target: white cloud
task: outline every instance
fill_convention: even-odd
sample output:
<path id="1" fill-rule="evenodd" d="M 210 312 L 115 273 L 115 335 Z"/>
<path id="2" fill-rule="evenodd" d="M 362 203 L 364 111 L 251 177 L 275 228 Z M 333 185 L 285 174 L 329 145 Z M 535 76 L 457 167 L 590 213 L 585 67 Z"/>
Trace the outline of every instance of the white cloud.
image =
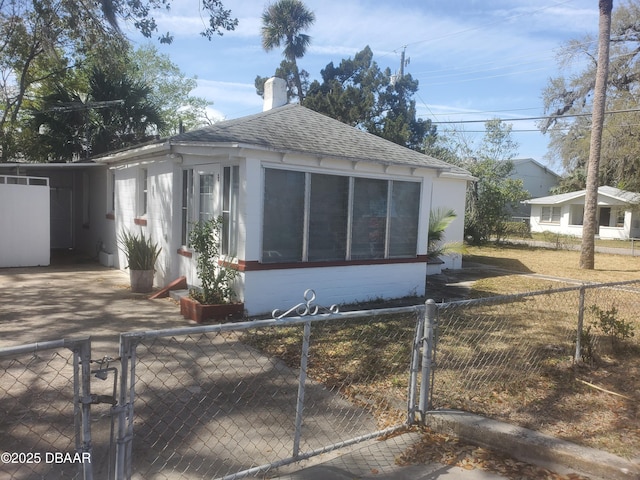
<path id="1" fill-rule="evenodd" d="M 254 85 L 250 84 L 202 79 L 198 79 L 198 86 L 192 93 L 193 95 L 205 98 L 213 102 L 211 110 L 216 112 L 217 117 L 229 118 L 233 118 L 261 111 L 262 105 L 262 99 L 256 94 Z"/>

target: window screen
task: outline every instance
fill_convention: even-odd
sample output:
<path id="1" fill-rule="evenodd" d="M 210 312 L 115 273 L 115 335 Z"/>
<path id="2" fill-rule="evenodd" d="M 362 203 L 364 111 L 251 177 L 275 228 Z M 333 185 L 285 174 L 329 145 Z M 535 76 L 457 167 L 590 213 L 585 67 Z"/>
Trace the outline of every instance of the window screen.
<path id="1" fill-rule="evenodd" d="M 302 261 L 304 219 L 305 173 L 272 169 L 265 169 L 263 232 L 263 246 L 262 259 L 264 263 L 279 262 Z"/>

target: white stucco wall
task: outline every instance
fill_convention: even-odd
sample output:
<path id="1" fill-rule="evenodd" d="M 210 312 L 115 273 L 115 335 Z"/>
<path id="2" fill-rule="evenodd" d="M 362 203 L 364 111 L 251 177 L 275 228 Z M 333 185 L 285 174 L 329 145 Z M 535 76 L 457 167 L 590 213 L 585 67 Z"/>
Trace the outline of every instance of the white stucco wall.
<path id="1" fill-rule="evenodd" d="M 0 183 L 0 232 L 0 267 L 47 266 L 50 262 L 50 190 L 47 179 L 39 179 L 44 185 L 25 184 L 6 184 L 8 177 L 3 177 L 4 183 Z M 22 177 L 21 181 L 26 178 L 28 183 L 30 177 Z"/>
<path id="2" fill-rule="evenodd" d="M 113 222 L 116 238 L 125 231 L 135 234 L 142 233 L 160 246 L 162 250 L 156 264 L 155 284 L 162 286 L 180 276 L 180 259 L 175 255 L 179 246 L 174 239 L 176 234 L 176 221 L 179 236 L 179 218 L 174 214 L 176 201 L 174 197 L 174 182 L 179 180 L 174 163 L 163 155 L 153 160 L 115 167 L 116 183 L 116 202 Z M 148 174 L 147 195 L 147 214 L 141 215 L 141 198 L 139 192 L 139 185 L 142 169 L 146 169 Z M 126 269 L 126 257 L 117 244 L 106 247 L 116 253 L 115 268 Z"/>
<path id="3" fill-rule="evenodd" d="M 303 296 L 306 289 L 312 289 L 316 294 L 316 304 L 327 307 L 333 304 L 353 303 L 367 300 L 400 298 L 407 296 L 423 296 L 425 291 L 426 263 L 408 263 L 406 264 L 393 264 L 290 269 L 245 272 L 243 293 L 246 309 L 250 315 L 267 313 L 277 309 L 285 310 L 303 301 Z"/>
<path id="4" fill-rule="evenodd" d="M 183 169 L 193 169 L 195 183 L 199 172 L 221 172 L 224 166 L 238 165 L 240 177 L 238 207 L 238 260 L 247 267 L 239 281 L 239 296 L 251 316 L 301 302 L 305 288 L 316 290 L 319 304 L 346 303 L 381 298 L 385 299 L 425 294 L 426 264 L 422 259 L 407 263 L 390 261 L 371 265 L 344 265 L 285 269 L 277 265 L 261 266 L 264 181 L 264 168 L 288 168 L 296 171 L 417 182 L 421 185 L 421 209 L 418 228 L 417 255 L 425 255 L 427 248 L 428 214 L 434 194 L 433 182 L 438 181 L 435 196 L 442 205 L 455 208 L 461 212 L 451 229 L 451 237 L 462 241 L 465 180 L 438 178 L 435 170 L 411 167 L 389 166 L 339 159 L 279 153 L 246 148 L 175 146 L 171 149 L 140 160 L 131 159 L 110 165 L 116 173 L 115 231 L 144 232 L 162 245 L 162 253 L 158 261 L 155 282 L 156 286 L 163 286 L 181 276 L 186 276 L 189 285 L 198 285 L 194 259 L 181 252 L 182 176 Z M 138 185 L 141 167 L 148 170 L 148 207 L 144 226 L 140 226 Z M 124 269 L 125 261 L 123 253 L 119 251 L 116 266 Z M 460 260 L 451 259 L 450 268 L 460 268 Z"/>
<path id="5" fill-rule="evenodd" d="M 430 211 L 434 211 L 438 209 L 444 210 L 453 209 L 457 215 L 456 219 L 449 225 L 445 232 L 443 243 L 457 243 L 462 244 L 464 239 L 464 223 L 466 192 L 466 182 L 458 179 L 454 179 L 443 177 L 437 177 L 433 182 L 431 197 Z M 440 257 L 444 264 L 441 268 L 458 269 L 462 268 L 462 255 L 454 253 Z"/>

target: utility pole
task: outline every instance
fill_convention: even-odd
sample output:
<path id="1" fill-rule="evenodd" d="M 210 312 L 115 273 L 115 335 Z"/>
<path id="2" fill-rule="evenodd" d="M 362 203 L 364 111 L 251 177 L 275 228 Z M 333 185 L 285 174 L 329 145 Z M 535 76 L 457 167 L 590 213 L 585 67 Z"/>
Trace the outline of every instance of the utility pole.
<path id="1" fill-rule="evenodd" d="M 405 59 L 406 51 L 406 45 L 404 45 L 401 54 L 400 68 L 398 73 L 391 76 L 390 82 L 393 87 L 398 80 L 404 78 L 404 72 L 405 66 L 410 63 L 410 58 Z"/>
<path id="2" fill-rule="evenodd" d="M 399 75 L 400 75 L 401 79 L 404 75 L 405 58 L 406 46 L 404 46 L 401 54 L 400 71 Z"/>

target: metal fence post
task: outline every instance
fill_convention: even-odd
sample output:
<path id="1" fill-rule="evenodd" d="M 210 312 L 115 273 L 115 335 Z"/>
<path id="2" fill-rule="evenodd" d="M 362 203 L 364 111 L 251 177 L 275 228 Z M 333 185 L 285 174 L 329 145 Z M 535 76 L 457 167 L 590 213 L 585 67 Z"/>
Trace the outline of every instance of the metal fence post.
<path id="1" fill-rule="evenodd" d="M 436 318 L 436 302 L 432 299 L 428 299 L 425 303 L 425 315 L 424 330 L 422 340 L 422 371 L 419 404 L 419 409 L 423 422 L 426 416 L 426 412 L 430 407 L 429 394 L 430 396 L 430 380 L 432 368 L 433 331 Z"/>
<path id="2" fill-rule="evenodd" d="M 586 287 L 584 285 L 579 288 L 579 304 L 578 319 L 576 339 L 576 346 L 574 358 L 574 363 L 580 362 L 582 358 L 581 353 L 581 347 L 582 336 L 584 317 L 584 307 Z"/>
<path id="3" fill-rule="evenodd" d="M 300 369 L 298 389 L 296 410 L 295 427 L 295 432 L 292 456 L 296 458 L 299 454 L 303 420 L 304 402 L 308 360 L 311 331 L 311 322 L 305 322 L 300 364 Z"/>
<path id="4" fill-rule="evenodd" d="M 64 340 L 64 345 L 73 352 L 74 377 L 74 410 L 75 440 L 76 452 L 81 453 L 83 460 L 81 464 L 83 477 L 84 480 L 93 480 L 92 455 L 91 424 L 91 368 L 90 364 L 91 360 L 91 340 L 88 336 L 87 338 L 75 340 Z M 86 453 L 91 461 L 84 461 Z"/>
<path id="5" fill-rule="evenodd" d="M 140 338 L 133 335 L 121 334 L 120 339 L 120 347 L 121 369 L 119 398 L 117 406 L 113 409 L 113 413 L 117 415 L 117 421 L 118 425 L 116 443 L 115 478 L 119 480 L 131 479 L 132 464 L 133 418 L 134 411 L 136 350 Z"/>
<path id="6" fill-rule="evenodd" d="M 413 342 L 413 346 L 410 369 L 407 410 L 408 412 L 407 422 L 410 426 L 416 422 L 416 412 L 417 404 L 416 397 L 418 393 L 418 383 L 417 379 L 420 368 L 420 351 L 422 344 L 422 336 L 424 329 L 424 314 L 421 312 L 416 314 L 417 319 Z M 418 421 L 423 421 L 423 419 L 419 419 Z"/>

